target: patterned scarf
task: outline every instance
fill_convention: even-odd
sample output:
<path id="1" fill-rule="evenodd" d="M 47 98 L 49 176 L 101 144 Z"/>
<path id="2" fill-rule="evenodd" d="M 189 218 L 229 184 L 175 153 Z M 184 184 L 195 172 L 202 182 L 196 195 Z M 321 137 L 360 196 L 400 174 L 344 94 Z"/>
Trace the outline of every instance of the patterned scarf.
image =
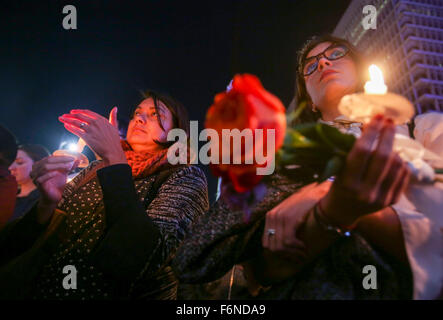
<path id="1" fill-rule="evenodd" d="M 168 148 L 155 153 L 143 153 L 135 152 L 128 143 L 127 141 L 121 139 L 121 144 L 126 156 L 128 163 L 132 169 L 132 173 L 133 177 L 137 179 L 141 178 L 145 178 L 151 175 L 157 171 L 159 171 L 171 166 L 168 162 L 167 155 Z"/>

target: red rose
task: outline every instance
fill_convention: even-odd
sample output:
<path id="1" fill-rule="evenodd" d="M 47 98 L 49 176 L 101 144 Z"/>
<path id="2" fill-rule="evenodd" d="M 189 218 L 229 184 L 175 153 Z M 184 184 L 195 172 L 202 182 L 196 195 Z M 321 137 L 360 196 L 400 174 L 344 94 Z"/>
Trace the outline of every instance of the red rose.
<path id="1" fill-rule="evenodd" d="M 233 80 L 231 90 L 216 95 L 213 104 L 207 112 L 205 127 L 216 130 L 219 136 L 219 164 L 210 164 L 214 175 L 229 179 L 237 192 L 244 192 L 253 188 L 264 177 L 256 172 L 258 167 L 266 167 L 267 163 L 258 163 L 255 155 L 259 152 L 267 157 L 267 129 L 275 129 L 275 153 L 283 143 L 286 127 L 285 108 L 278 98 L 265 90 L 256 76 L 246 74 L 244 75 L 236 75 Z M 253 147 L 245 151 L 245 139 L 241 139 L 241 145 L 233 146 L 231 138 L 230 149 L 223 148 L 222 129 L 237 129 L 241 131 L 245 129 L 252 129 Z M 230 164 L 222 164 L 222 155 L 228 151 L 230 155 Z M 263 129 L 262 140 L 254 129 Z M 245 164 L 246 159 L 252 160 L 252 164 Z M 234 159 L 241 162 L 241 164 L 234 164 Z"/>

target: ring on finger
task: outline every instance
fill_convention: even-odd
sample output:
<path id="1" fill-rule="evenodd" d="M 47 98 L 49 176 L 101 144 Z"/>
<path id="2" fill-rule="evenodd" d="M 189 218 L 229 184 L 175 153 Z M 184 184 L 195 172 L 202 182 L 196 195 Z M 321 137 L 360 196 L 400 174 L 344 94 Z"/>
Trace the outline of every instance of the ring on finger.
<path id="1" fill-rule="evenodd" d="M 81 129 L 82 128 L 86 126 L 86 123 L 85 122 L 81 122 L 80 125 Z"/>
<path id="2" fill-rule="evenodd" d="M 275 235 L 276 231 L 275 229 L 269 228 L 267 231 L 268 236 L 270 236 L 270 237 L 274 235 Z"/>

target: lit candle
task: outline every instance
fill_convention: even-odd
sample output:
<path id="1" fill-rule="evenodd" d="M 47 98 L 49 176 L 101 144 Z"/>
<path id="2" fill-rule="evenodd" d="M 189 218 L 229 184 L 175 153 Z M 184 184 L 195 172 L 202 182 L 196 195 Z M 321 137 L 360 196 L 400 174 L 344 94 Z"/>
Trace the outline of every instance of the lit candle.
<path id="1" fill-rule="evenodd" d="M 88 158 L 83 154 L 82 153 L 86 144 L 84 140 L 80 138 L 75 145 L 74 143 L 70 144 L 69 143 L 68 149 L 60 149 L 53 152 L 53 155 L 58 156 L 69 156 L 73 157 L 77 160 L 79 160 L 79 162 L 78 167 L 82 168 L 88 166 L 89 162 Z"/>
<path id="2" fill-rule="evenodd" d="M 363 123 L 368 123 L 375 114 L 383 114 L 385 117 L 390 118 L 398 125 L 408 122 L 414 115 L 414 109 L 412 103 L 402 96 L 391 92 L 387 92 L 387 86 L 385 85 L 382 71 L 375 65 L 370 65 L 369 70 L 370 80 L 365 83 L 364 88 L 365 92 L 346 95 L 341 99 L 338 108 L 339 112 L 350 120 Z"/>
<path id="3" fill-rule="evenodd" d="M 387 90 L 387 86 L 384 83 L 383 75 L 381 71 L 377 66 L 373 64 L 369 67 L 370 81 L 367 81 L 364 86 L 365 92 L 367 94 L 386 94 Z"/>
<path id="4" fill-rule="evenodd" d="M 396 125 L 402 125 L 409 121 L 414 115 L 414 108 L 411 102 L 401 95 L 386 91 L 387 87 L 384 82 L 383 74 L 377 66 L 371 65 L 369 69 L 370 80 L 365 83 L 364 88 L 365 92 L 355 93 L 344 96 L 341 100 L 338 107 L 339 112 L 351 121 L 359 122 L 364 124 L 369 122 L 374 115 L 378 114 L 382 114 L 387 118 L 392 119 Z M 433 183 L 436 178 L 432 164 L 438 161 L 443 161 L 439 156 L 426 149 L 418 142 L 408 137 L 397 133 L 395 136 L 393 149 L 404 161 L 408 162 L 411 168 L 413 180 L 422 182 Z"/>

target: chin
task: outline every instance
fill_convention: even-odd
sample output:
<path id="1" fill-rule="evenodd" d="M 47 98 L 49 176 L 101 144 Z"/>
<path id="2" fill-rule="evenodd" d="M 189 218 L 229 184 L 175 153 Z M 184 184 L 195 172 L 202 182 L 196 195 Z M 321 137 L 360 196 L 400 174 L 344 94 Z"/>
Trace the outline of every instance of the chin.
<path id="1" fill-rule="evenodd" d="M 336 79 L 331 79 L 331 80 L 325 88 L 324 97 L 336 97 L 338 96 L 342 97 L 347 94 L 351 93 L 354 91 L 353 86 L 339 82 L 340 81 L 333 81 Z"/>
<path id="2" fill-rule="evenodd" d="M 145 139 L 131 138 L 127 138 L 127 140 L 126 140 L 131 147 L 134 147 L 132 146 L 142 144 L 147 141 Z"/>

